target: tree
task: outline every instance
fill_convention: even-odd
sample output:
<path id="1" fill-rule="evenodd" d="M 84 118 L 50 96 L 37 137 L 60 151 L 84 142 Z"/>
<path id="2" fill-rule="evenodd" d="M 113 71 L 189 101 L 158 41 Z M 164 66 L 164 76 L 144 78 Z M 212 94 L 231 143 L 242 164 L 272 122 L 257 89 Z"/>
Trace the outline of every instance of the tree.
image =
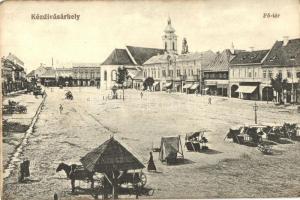
<path id="1" fill-rule="evenodd" d="M 277 74 L 275 79 L 271 78 L 271 84 L 274 90 L 277 92 L 280 103 L 283 103 L 283 91 L 285 90 L 289 90 L 290 88 L 288 84 L 287 79 L 282 79 L 282 75 L 281 74 Z"/>
<path id="2" fill-rule="evenodd" d="M 118 67 L 117 78 L 116 83 L 117 81 L 117 83 L 122 85 L 123 93 L 123 102 L 124 100 L 124 84 L 127 78 L 128 74 L 128 72 L 126 68 L 124 67 L 120 68 L 122 67 Z"/>
<path id="3" fill-rule="evenodd" d="M 123 68 L 119 67 L 118 70 L 117 74 L 117 78 L 116 82 L 119 84 L 122 84 L 123 85 L 127 78 L 128 74 L 128 72 L 126 68 L 124 66 Z"/>
<path id="4" fill-rule="evenodd" d="M 147 77 L 143 83 L 144 89 L 145 90 L 148 88 L 152 88 L 152 87 L 154 83 L 154 79 L 151 77 Z"/>

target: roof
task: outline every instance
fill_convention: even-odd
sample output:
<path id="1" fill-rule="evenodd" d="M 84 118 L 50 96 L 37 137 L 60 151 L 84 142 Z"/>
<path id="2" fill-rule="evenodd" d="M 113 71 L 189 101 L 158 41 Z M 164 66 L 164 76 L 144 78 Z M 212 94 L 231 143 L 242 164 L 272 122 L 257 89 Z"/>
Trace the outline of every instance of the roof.
<path id="1" fill-rule="evenodd" d="M 32 70 L 31 72 L 26 75 L 26 77 L 35 77 L 35 70 Z"/>
<path id="2" fill-rule="evenodd" d="M 93 150 L 80 159 L 80 161 L 86 169 L 92 172 L 105 172 L 115 170 L 120 170 L 141 169 L 145 167 L 137 158 L 124 147 L 116 140 L 113 137 L 106 141 L 98 147 Z"/>
<path id="3" fill-rule="evenodd" d="M 56 77 L 56 73 L 54 69 L 49 69 L 51 70 L 48 70 L 39 77 L 41 78 L 55 78 Z"/>
<path id="4" fill-rule="evenodd" d="M 6 58 L 12 61 L 12 62 L 16 61 L 16 63 L 22 66 L 24 66 L 24 62 L 19 59 L 18 57 L 11 53 L 9 53 L 9 54 Z"/>
<path id="5" fill-rule="evenodd" d="M 175 30 L 172 26 L 170 17 L 169 16 L 167 23 L 167 25 L 164 31 L 166 33 L 174 33 L 175 31 Z"/>
<path id="6" fill-rule="evenodd" d="M 102 65 L 99 63 L 72 63 L 72 67 L 99 67 Z M 67 68 L 59 68 L 62 69 L 69 69 Z"/>
<path id="7" fill-rule="evenodd" d="M 217 53 L 217 54 L 214 60 L 212 60 L 210 64 L 203 69 L 203 70 L 208 71 L 228 71 L 229 67 L 229 64 L 231 60 L 235 57 L 235 54 L 232 54 L 230 50 L 228 49 L 226 49 L 221 52 L 222 53 Z M 234 53 L 238 53 L 244 51 L 242 50 L 235 50 Z"/>
<path id="8" fill-rule="evenodd" d="M 131 55 L 138 65 L 142 65 L 143 64 L 149 59 L 154 56 L 155 56 L 159 54 L 164 54 L 164 49 L 150 48 L 138 47 L 130 46 L 126 46 L 126 47 Z"/>
<path id="9" fill-rule="evenodd" d="M 269 51 L 270 50 L 258 50 L 256 51 L 250 51 L 252 52 L 245 51 L 237 53 L 237 55 L 231 60 L 230 64 L 236 65 L 239 64 L 258 64 L 262 63 L 263 60 Z"/>
<path id="10" fill-rule="evenodd" d="M 135 76 L 131 78 L 134 80 L 143 80 L 144 79 L 143 72 L 143 71 L 138 70 L 135 75 Z"/>
<path id="11" fill-rule="evenodd" d="M 172 56 L 175 57 L 176 61 L 176 62 L 180 62 L 197 60 L 201 60 L 201 65 L 204 66 L 208 65 L 215 57 L 216 56 L 215 53 L 209 50 L 210 51 L 198 52 L 177 55 L 171 54 L 166 54 L 154 56 L 148 60 L 144 63 L 145 65 L 149 64 L 168 63 L 168 56 Z"/>
<path id="12" fill-rule="evenodd" d="M 115 49 L 101 65 L 134 65 L 134 64 L 130 57 L 125 49 Z"/>
<path id="13" fill-rule="evenodd" d="M 263 63 L 263 66 L 287 66 L 300 65 L 300 38 L 296 39 L 292 39 L 288 41 L 288 42 L 284 47 L 283 42 L 284 41 L 276 41 L 272 48 L 271 48 L 270 52 Z"/>

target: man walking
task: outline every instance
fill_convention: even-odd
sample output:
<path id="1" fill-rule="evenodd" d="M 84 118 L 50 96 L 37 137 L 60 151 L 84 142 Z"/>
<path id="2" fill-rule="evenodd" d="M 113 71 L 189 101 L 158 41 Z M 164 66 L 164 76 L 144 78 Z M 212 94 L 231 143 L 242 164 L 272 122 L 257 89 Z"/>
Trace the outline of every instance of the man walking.
<path id="1" fill-rule="evenodd" d="M 141 99 L 143 98 L 143 92 L 140 93 Z"/>
<path id="2" fill-rule="evenodd" d="M 212 100 L 210 96 L 208 99 L 208 104 L 212 104 L 211 103 Z"/>

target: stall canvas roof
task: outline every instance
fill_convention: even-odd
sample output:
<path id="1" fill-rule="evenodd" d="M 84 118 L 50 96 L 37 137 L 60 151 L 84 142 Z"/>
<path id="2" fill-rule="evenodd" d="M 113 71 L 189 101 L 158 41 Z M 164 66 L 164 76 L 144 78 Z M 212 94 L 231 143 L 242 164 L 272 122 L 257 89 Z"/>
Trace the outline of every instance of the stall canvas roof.
<path id="1" fill-rule="evenodd" d="M 141 169 L 145 167 L 136 157 L 123 146 L 116 140 L 112 137 L 101 145 L 90 152 L 80 159 L 80 161 L 87 170 L 93 172 L 106 172 L 114 170 L 128 170 Z"/>

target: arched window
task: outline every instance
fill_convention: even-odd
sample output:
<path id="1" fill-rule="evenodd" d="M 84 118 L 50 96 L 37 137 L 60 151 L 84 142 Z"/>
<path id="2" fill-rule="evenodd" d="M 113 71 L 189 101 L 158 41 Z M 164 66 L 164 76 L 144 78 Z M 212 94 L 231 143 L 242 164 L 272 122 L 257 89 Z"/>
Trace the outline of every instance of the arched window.
<path id="1" fill-rule="evenodd" d="M 107 81 L 107 71 L 104 71 L 104 81 Z"/>
<path id="2" fill-rule="evenodd" d="M 117 71 L 116 70 L 112 70 L 111 73 L 111 79 L 112 81 L 116 81 L 117 79 Z"/>

